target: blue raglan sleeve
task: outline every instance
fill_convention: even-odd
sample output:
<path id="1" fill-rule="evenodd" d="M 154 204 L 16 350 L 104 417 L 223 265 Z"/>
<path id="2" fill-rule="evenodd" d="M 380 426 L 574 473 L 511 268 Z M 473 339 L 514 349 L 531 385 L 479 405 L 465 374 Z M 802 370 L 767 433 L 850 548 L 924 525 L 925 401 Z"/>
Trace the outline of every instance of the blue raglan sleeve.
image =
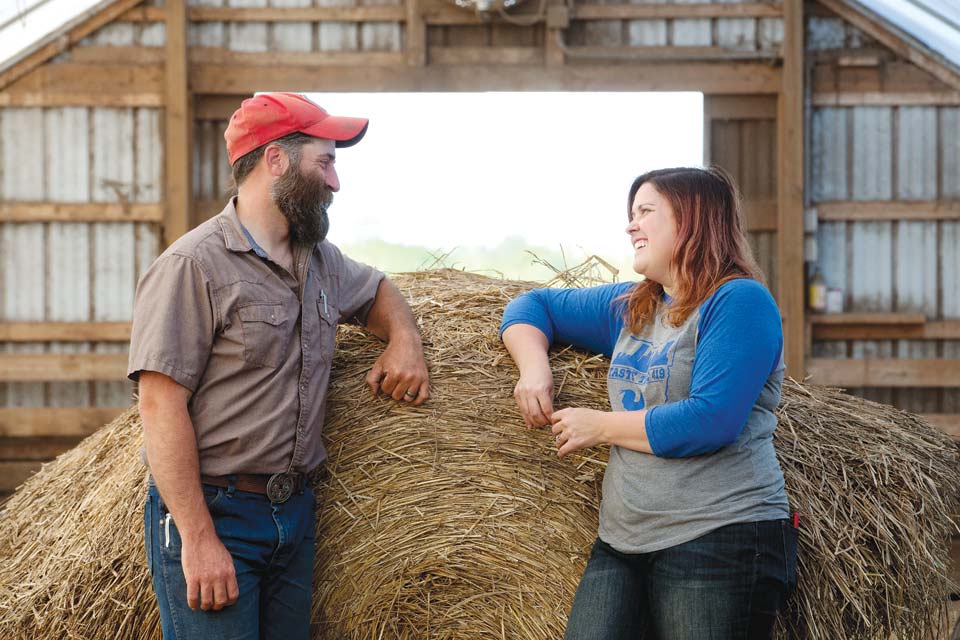
<path id="1" fill-rule="evenodd" d="M 685 457 L 710 453 L 734 442 L 739 435 L 768 377 L 778 366 L 782 356 L 783 340 L 781 319 L 775 302 L 767 290 L 755 280 L 740 279 L 726 283 L 701 305 L 697 344 L 691 376 L 689 397 L 683 400 L 653 407 L 646 415 L 646 431 L 654 454 L 661 457 Z"/>
<path id="2" fill-rule="evenodd" d="M 616 302 L 617 298 L 628 291 L 635 283 L 627 282 L 580 289 L 536 289 L 523 294 L 511 301 L 504 310 L 500 331 L 500 336 L 511 325 L 520 323 L 535 326 L 543 332 L 551 344 L 555 341 L 611 356 L 613 348 L 623 324 L 621 304 Z"/>

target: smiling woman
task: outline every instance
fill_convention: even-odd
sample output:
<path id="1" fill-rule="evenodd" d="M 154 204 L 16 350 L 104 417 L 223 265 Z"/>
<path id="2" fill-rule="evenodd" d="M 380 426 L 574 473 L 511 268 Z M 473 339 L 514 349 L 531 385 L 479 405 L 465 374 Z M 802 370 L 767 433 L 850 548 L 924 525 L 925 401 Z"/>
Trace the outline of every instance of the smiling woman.
<path id="1" fill-rule="evenodd" d="M 581 289 L 538 289 L 518 297 L 504 311 L 500 335 L 521 372 L 514 394 L 528 427 L 551 426 L 559 457 L 609 443 L 610 457 L 604 480 L 599 532 L 570 613 L 566 638 L 580 640 L 629 638 L 649 635 L 679 639 L 771 638 L 774 622 L 796 584 L 797 528 L 788 519 L 788 500 L 772 441 L 784 372 L 782 324 L 774 299 L 760 283 L 761 276 L 747 245 L 736 185 L 722 169 L 679 169 L 649 171 L 634 180 L 628 195 L 628 233 L 634 249 L 634 267 L 646 280 Z M 606 386 L 613 411 L 568 406 L 555 411 L 548 348 L 554 340 L 612 357 Z"/>
<path id="2" fill-rule="evenodd" d="M 511 242 L 510 249 L 529 264 L 524 248 L 556 251 L 561 245 L 569 265 L 595 253 L 630 274 L 627 239 L 622 233 L 622 189 L 636 173 L 660 166 L 695 165 L 702 163 L 703 97 L 698 93 L 490 93 L 430 94 L 315 94 L 313 99 L 335 111 L 360 113 L 370 118 L 370 130 L 361 149 L 343 151 L 338 167 L 343 187 L 331 209 L 331 239 L 361 260 L 371 260 L 388 271 L 408 269 L 457 248 L 450 261 L 471 270 L 495 269 L 511 277 L 521 276 L 505 254 L 507 239 L 519 238 L 524 246 Z M 376 240 L 396 246 L 396 259 L 381 247 L 375 254 L 370 245 Z M 418 260 L 401 261 L 400 253 L 418 246 Z"/>

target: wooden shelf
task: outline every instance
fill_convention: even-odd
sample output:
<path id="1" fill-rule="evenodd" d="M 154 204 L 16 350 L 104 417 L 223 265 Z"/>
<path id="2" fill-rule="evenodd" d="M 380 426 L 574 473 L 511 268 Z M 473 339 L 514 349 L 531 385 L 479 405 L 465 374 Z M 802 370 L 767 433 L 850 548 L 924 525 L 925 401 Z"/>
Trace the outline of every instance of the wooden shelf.
<path id="1" fill-rule="evenodd" d="M 919 325 L 926 323 L 926 316 L 921 313 L 855 313 L 821 314 L 814 313 L 809 315 L 810 322 L 815 325 Z"/>
<path id="2" fill-rule="evenodd" d="M 840 340 L 939 340 L 960 339 L 960 320 L 925 321 L 923 314 L 852 314 L 812 314 L 808 316 L 812 327 L 812 339 L 821 341 Z"/>
<path id="3" fill-rule="evenodd" d="M 129 342 L 131 333 L 131 324 L 127 322 L 10 322 L 0 324 L 0 342 L 46 342 L 50 341 L 65 342 Z"/>
<path id="4" fill-rule="evenodd" d="M 39 407 L 35 408 L 0 408 L 0 437 L 19 438 L 44 437 L 84 437 L 93 433 L 104 425 L 110 422 L 127 409 L 123 407 L 106 408 L 99 407 L 65 408 Z"/>
<path id="5" fill-rule="evenodd" d="M 846 359 L 828 358 L 812 358 L 807 361 L 807 370 L 811 384 L 848 388 L 876 387 L 919 388 L 945 388 L 960 387 L 960 360 L 938 359 L 907 359 L 885 358 Z"/>

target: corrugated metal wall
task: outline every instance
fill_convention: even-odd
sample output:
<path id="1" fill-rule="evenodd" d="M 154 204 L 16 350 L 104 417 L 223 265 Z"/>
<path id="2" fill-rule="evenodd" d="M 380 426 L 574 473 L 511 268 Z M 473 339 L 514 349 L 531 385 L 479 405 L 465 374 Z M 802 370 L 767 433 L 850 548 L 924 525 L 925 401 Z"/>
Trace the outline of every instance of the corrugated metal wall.
<path id="1" fill-rule="evenodd" d="M 815 107 L 811 118 L 809 195 L 815 208 L 818 203 L 839 201 L 858 202 L 888 200 L 897 202 L 926 201 L 954 201 L 960 198 L 960 108 L 954 106 L 885 106 Z M 818 222 L 816 234 L 817 265 L 829 286 L 844 290 L 844 312 L 921 312 L 929 321 L 959 318 L 960 223 L 948 220 L 843 220 Z M 852 340 L 813 342 L 813 357 L 852 358 L 957 359 L 960 355 L 960 342 L 953 340 Z M 960 411 L 960 390 L 954 388 L 936 389 L 871 388 L 851 390 L 861 395 L 919 413 L 955 413 Z M 866 36 L 837 18 L 814 17 L 808 20 L 807 47 L 811 52 L 873 45 Z"/>
<path id="2" fill-rule="evenodd" d="M 156 109 L 66 107 L 62 108 L 0 108 L 0 200 L 73 203 L 161 202 L 162 162 L 161 111 Z M 136 280 L 159 252 L 159 228 L 151 223 L 7 223 L 0 224 L 0 279 L 3 283 L 0 321 L 130 321 Z M 0 389 L 0 407 L 39 407 L 128 406 L 132 398 L 128 382 L 60 382 L 56 383 L 9 383 Z M 4 345 L 7 352 L 124 352 L 127 345 L 102 343 L 28 343 Z"/>
<path id="3" fill-rule="evenodd" d="M 298 23 L 279 23 L 237 22 L 231 23 L 206 22 L 189 24 L 188 46 L 222 48 L 239 52 L 261 52 L 272 51 L 295 52 L 328 51 L 401 51 L 403 47 L 403 24 L 393 22 L 381 23 L 375 22 L 353 23 L 344 22 Z M 361 3 L 354 0 L 236 0 L 189 0 L 189 6 L 252 8 L 262 7 L 289 8 L 319 6 L 323 7 L 391 5 L 402 6 L 402 0 L 365 0 Z"/>
<path id="4" fill-rule="evenodd" d="M 567 46 L 676 47 L 718 47 L 746 53 L 761 52 L 775 56 L 783 41 L 783 22 L 781 18 L 680 18 L 670 19 L 595 20 L 572 23 L 567 35 Z M 509 27 L 491 25 L 484 27 L 431 27 L 431 43 L 452 46 L 502 44 L 503 34 Z M 711 4 L 708 0 L 676 0 L 675 4 Z M 627 4 L 665 4 L 664 0 L 635 0 Z M 712 4 L 736 4 L 742 0 L 714 0 Z M 619 2 L 591 2 L 591 4 L 623 4 Z M 587 3 L 577 1 L 574 6 Z M 778 5 L 782 3 L 775 1 L 769 4 Z M 521 44 L 519 41 L 506 44 Z M 477 37 L 481 32 L 485 37 Z"/>

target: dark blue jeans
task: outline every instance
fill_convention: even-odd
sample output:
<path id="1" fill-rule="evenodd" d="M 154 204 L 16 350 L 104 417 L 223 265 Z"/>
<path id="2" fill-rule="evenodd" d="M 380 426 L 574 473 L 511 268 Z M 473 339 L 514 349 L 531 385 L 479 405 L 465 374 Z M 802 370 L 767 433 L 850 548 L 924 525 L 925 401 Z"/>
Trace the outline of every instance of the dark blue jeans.
<path id="1" fill-rule="evenodd" d="M 789 520 L 733 524 L 723 527 L 689 542 L 651 553 L 623 554 L 597 538 L 575 597 L 565 636 L 566 640 L 616 640 L 620 639 L 699 640 L 769 639 L 776 617 L 796 585 L 797 531 Z"/>
<path id="2" fill-rule="evenodd" d="M 294 495 L 283 505 L 274 505 L 264 496 L 254 493 L 203 485 L 203 492 L 218 535 L 233 558 L 239 589 L 239 598 L 236 603 L 219 611 L 190 610 L 187 603 L 185 579 L 181 563 L 181 541 L 176 525 L 151 481 L 146 500 L 144 516 L 146 553 L 160 612 L 164 640 L 214 640 L 275 639 L 292 640 L 309 638 L 315 529 L 314 495 L 310 489 Z"/>

